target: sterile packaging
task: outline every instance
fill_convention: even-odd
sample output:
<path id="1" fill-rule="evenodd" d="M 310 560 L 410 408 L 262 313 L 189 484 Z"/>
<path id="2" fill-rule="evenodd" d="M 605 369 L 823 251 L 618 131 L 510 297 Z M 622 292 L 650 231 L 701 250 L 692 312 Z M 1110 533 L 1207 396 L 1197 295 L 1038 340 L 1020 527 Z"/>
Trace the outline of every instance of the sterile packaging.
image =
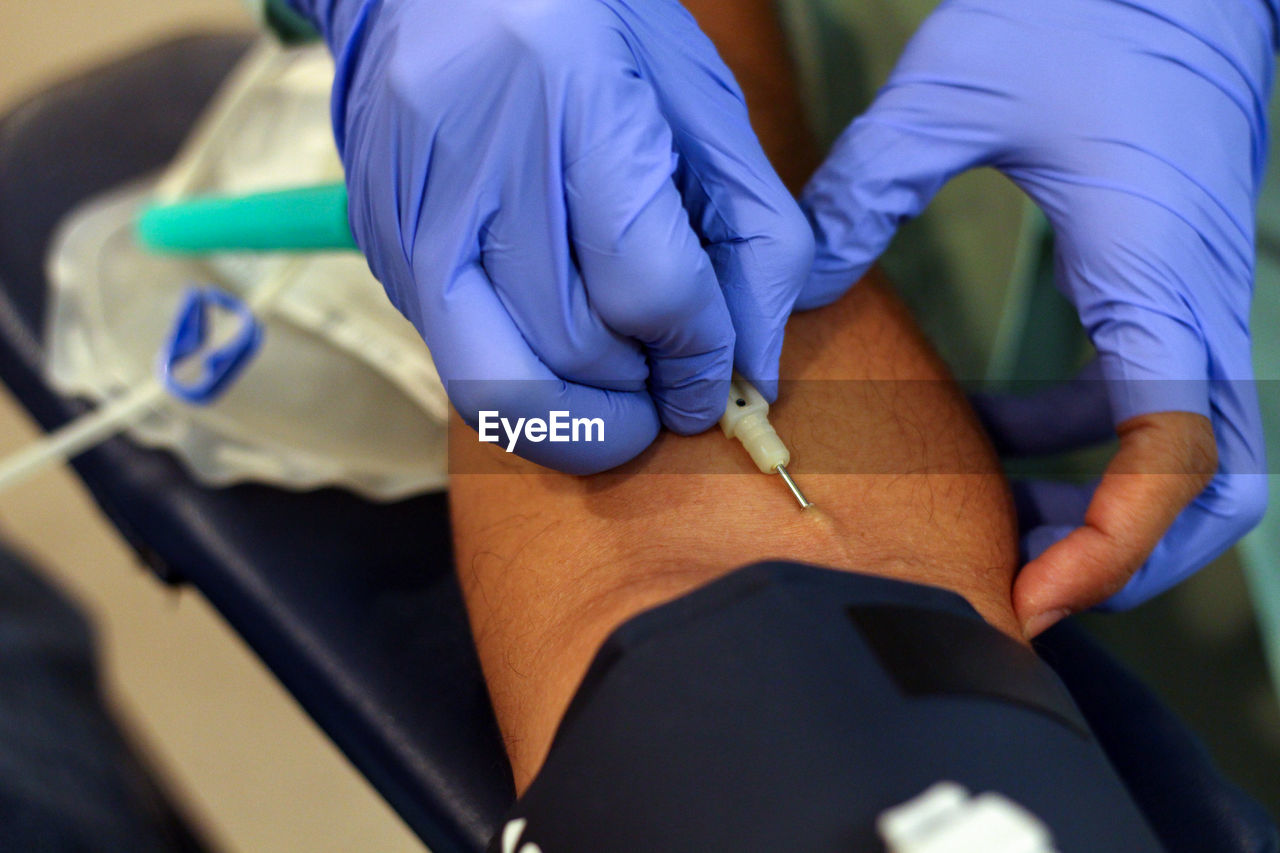
<path id="1" fill-rule="evenodd" d="M 143 204 L 211 193 L 238 193 L 341 180 L 341 172 L 327 115 L 332 63 L 323 47 L 284 50 L 265 40 L 238 66 L 172 166 L 156 181 L 121 187 L 89 201 L 62 222 L 49 256 L 48 381 L 61 393 L 85 397 L 102 405 L 155 378 L 156 360 L 185 289 L 192 284 L 216 286 L 248 302 L 264 325 L 261 350 L 228 391 L 208 406 L 191 406 L 167 396 L 127 429 L 132 440 L 172 451 L 200 482 L 215 486 L 253 480 L 293 489 L 340 486 L 374 499 L 389 500 L 446 486 L 447 399 L 427 349 L 417 332 L 392 306 L 360 255 L 340 252 L 299 255 L 221 254 L 206 259 L 162 257 L 142 251 L 133 236 L 134 219 Z"/>

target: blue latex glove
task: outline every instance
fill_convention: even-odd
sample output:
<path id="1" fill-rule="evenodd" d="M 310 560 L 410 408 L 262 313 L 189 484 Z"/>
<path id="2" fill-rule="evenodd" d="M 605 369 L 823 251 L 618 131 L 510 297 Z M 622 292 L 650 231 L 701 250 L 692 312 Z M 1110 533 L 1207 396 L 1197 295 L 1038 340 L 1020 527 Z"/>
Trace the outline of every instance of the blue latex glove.
<path id="1" fill-rule="evenodd" d="M 1121 448 L 1100 483 L 1083 490 L 1038 483 L 1021 491 L 1027 565 L 1017 579 L 1013 601 L 1030 635 L 1061 617 L 1110 597 L 1110 607 L 1131 607 L 1178 582 L 1220 553 L 1258 521 L 1265 505 L 1263 444 L 1250 360 L 1248 321 L 1254 270 L 1254 210 L 1267 148 L 1266 108 L 1273 70 L 1275 8 L 1259 0 L 959 0 L 943 3 L 921 27 L 871 108 L 846 131 L 802 198 L 819 238 L 814 272 L 797 305 L 809 308 L 835 300 L 884 250 L 902 219 L 918 214 L 948 179 L 969 168 L 993 165 L 1039 203 L 1056 231 L 1058 287 L 1073 303 L 1098 353 L 1098 382 L 1082 381 L 1059 393 L 1028 401 L 987 402 L 989 421 L 1008 439 L 1053 450 L 1097 435 L 1087 411 L 1108 415 L 1122 436 Z"/>
<path id="2" fill-rule="evenodd" d="M 481 410 L 497 410 L 503 418 L 546 417 L 551 410 L 605 420 L 603 443 L 518 443 L 516 453 L 570 473 L 591 473 L 621 464 L 647 448 L 663 425 L 682 434 L 705 430 L 722 415 L 734 365 L 773 398 L 785 323 L 812 259 L 812 234 L 799 208 L 770 166 L 748 122 L 743 95 L 708 39 L 676 0 L 294 0 L 325 36 L 337 60 L 332 116 L 349 186 L 351 228 L 377 279 L 426 340 L 455 407 L 474 428 Z"/>

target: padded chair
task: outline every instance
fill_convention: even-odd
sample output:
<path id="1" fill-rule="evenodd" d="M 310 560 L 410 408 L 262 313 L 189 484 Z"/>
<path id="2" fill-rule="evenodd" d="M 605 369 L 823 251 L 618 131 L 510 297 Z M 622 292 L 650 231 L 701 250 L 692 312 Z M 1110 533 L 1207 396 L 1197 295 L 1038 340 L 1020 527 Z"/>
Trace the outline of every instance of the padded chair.
<path id="1" fill-rule="evenodd" d="M 191 583 L 211 602 L 434 853 L 475 853 L 482 850 L 514 798 L 510 772 L 483 683 L 452 568 L 449 524 L 443 495 L 427 495 L 391 504 L 374 504 L 337 489 L 297 494 L 254 484 L 211 490 L 195 483 L 173 457 L 117 437 L 75 459 L 74 467 L 117 528 L 164 583 Z M 45 429 L 53 429 L 84 412 L 85 405 L 52 392 L 42 377 L 46 290 L 44 262 L 53 226 L 81 200 L 165 165 L 220 82 L 249 43 L 244 36 L 200 36 L 160 45 L 39 93 L 0 121 L 0 377 Z M 1072 691 L 1097 735 L 1158 833 L 1171 851 L 1274 851 L 1280 849 L 1273 827 L 1260 807 L 1219 776 L 1198 744 L 1152 695 L 1070 624 L 1053 629 L 1040 648 Z"/>

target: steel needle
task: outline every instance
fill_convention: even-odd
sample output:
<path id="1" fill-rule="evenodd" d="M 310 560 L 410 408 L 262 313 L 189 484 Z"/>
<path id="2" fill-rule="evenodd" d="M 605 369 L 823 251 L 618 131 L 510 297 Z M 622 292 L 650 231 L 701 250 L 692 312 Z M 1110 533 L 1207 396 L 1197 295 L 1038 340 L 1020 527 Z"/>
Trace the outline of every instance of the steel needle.
<path id="1" fill-rule="evenodd" d="M 789 474 L 785 466 L 780 464 L 775 469 L 780 475 L 799 503 L 802 510 L 815 504 L 808 500 Z"/>

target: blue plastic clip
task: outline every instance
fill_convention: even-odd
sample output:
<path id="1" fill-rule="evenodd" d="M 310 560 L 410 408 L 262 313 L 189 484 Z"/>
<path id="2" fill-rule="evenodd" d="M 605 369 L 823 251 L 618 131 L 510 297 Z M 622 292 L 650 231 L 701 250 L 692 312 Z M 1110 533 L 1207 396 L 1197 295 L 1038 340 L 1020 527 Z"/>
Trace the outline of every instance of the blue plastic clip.
<path id="1" fill-rule="evenodd" d="M 169 393 L 191 404 L 204 405 L 213 401 L 230 386 L 259 349 L 263 332 L 262 325 L 245 303 L 221 290 L 211 287 L 189 287 L 185 293 L 169 335 L 159 354 L 160 380 Z M 240 321 L 240 327 L 226 343 L 205 353 L 201 363 L 200 375 L 190 382 L 181 382 L 175 374 L 177 365 L 207 346 L 211 329 L 210 307 L 221 308 L 235 315 Z"/>

